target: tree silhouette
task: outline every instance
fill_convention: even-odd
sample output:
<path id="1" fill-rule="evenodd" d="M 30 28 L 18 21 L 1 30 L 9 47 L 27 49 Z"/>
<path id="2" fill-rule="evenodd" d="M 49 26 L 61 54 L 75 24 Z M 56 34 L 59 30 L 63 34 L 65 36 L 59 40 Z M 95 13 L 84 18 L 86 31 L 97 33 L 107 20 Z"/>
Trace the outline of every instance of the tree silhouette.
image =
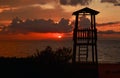
<path id="1" fill-rule="evenodd" d="M 71 54 L 72 49 L 70 48 L 64 48 L 66 47 L 60 48 L 58 49 L 54 51 L 55 50 L 51 50 L 53 49 L 49 46 L 48 46 L 44 49 L 46 50 L 40 51 L 37 49 L 37 52 L 33 55 L 33 59 L 34 57 L 36 61 L 40 63 L 49 64 L 54 64 L 67 63 L 70 61 L 72 55 Z"/>

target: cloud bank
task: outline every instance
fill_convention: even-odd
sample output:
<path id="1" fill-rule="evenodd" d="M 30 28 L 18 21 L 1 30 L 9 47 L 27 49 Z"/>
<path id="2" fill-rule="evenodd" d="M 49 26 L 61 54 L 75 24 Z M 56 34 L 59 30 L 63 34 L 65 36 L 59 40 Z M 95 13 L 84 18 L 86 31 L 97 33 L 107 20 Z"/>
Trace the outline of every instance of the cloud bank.
<path id="1" fill-rule="evenodd" d="M 35 4 L 44 4 L 52 2 L 59 2 L 56 0 L 11 0 L 13 1 L 9 0 L 0 0 L 0 7 L 12 7 L 21 6 L 25 6 Z"/>
<path id="2" fill-rule="evenodd" d="M 113 3 L 115 7 L 116 6 L 120 6 L 120 0 L 101 0 L 101 3 L 108 2 L 109 3 Z"/>
<path id="3" fill-rule="evenodd" d="M 4 28 L 2 32 L 15 34 L 20 33 L 24 34 L 32 32 L 37 33 L 67 33 L 72 31 L 72 27 L 73 26 L 69 25 L 69 20 L 67 19 L 62 18 L 58 23 L 56 23 L 52 20 L 51 19 L 47 20 L 41 19 L 36 19 L 32 20 L 28 19 L 24 21 L 23 21 L 17 17 L 18 18 L 13 19 L 11 24 L 8 26 L 8 27 L 6 32 Z"/>
<path id="4" fill-rule="evenodd" d="M 89 3 L 93 0 L 60 0 L 60 4 L 65 5 L 79 5 L 77 4 L 84 5 L 89 5 Z"/>
<path id="5" fill-rule="evenodd" d="M 112 30 L 109 30 L 105 31 L 100 31 L 97 33 L 102 34 L 120 34 L 120 32 L 117 32 Z"/>
<path id="6" fill-rule="evenodd" d="M 109 22 L 105 23 L 97 24 L 97 26 L 108 26 L 109 24 L 109 26 L 117 24 L 120 24 L 120 22 Z"/>

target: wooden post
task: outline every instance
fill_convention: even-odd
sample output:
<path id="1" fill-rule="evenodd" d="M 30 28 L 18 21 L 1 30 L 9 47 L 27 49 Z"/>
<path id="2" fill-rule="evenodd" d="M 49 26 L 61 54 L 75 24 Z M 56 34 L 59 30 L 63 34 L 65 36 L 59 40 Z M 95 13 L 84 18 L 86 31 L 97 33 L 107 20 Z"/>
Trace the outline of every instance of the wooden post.
<path id="1" fill-rule="evenodd" d="M 78 24 L 78 18 L 79 14 L 77 14 L 76 17 L 75 26 L 73 34 L 73 42 L 74 40 L 73 47 L 73 53 L 72 62 L 75 63 L 76 61 L 76 48 L 77 44 L 76 46 L 77 40 L 77 36 Z"/>
<path id="2" fill-rule="evenodd" d="M 94 64 L 94 43 L 93 45 L 94 41 L 94 22 L 93 24 L 94 20 L 92 13 L 91 15 L 91 24 L 92 30 L 91 28 L 92 32 L 92 61 Z"/>
<path id="3" fill-rule="evenodd" d="M 98 59 L 97 48 L 97 34 L 96 23 L 95 14 L 94 17 L 94 24 L 95 32 L 94 30 L 95 38 L 95 57 L 96 63 L 98 63 Z"/>

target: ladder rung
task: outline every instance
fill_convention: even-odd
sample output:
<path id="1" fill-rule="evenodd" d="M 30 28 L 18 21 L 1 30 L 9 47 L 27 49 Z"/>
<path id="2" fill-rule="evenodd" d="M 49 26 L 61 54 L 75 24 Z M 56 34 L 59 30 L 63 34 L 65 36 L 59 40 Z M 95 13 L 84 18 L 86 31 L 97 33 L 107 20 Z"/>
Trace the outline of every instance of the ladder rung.
<path id="1" fill-rule="evenodd" d="M 83 53 L 80 53 L 80 55 L 86 55 L 88 54 Z"/>
<path id="2" fill-rule="evenodd" d="M 86 53 L 81 53 L 78 55 L 89 55 Z"/>
<path id="3" fill-rule="evenodd" d="M 88 48 L 79 48 L 79 50 L 88 50 Z"/>
<path id="4" fill-rule="evenodd" d="M 79 54 L 80 53 L 88 53 L 88 51 L 84 51 L 86 50 L 82 51 L 80 50 Z"/>
<path id="5" fill-rule="evenodd" d="M 83 57 L 86 58 L 88 56 L 86 55 L 82 55 L 79 57 Z"/>
<path id="6" fill-rule="evenodd" d="M 87 61 L 88 59 L 88 47 L 89 49 L 88 45 L 80 45 L 79 48 L 79 61 Z"/>
<path id="7" fill-rule="evenodd" d="M 78 43 L 75 45 L 95 45 L 95 43 Z"/>
<path id="8" fill-rule="evenodd" d="M 88 52 L 84 51 L 80 52 L 78 53 L 80 54 L 88 54 Z"/>
<path id="9" fill-rule="evenodd" d="M 82 61 L 88 59 L 85 57 L 80 57 L 81 62 Z"/>
<path id="10" fill-rule="evenodd" d="M 82 51 L 88 51 L 86 50 L 79 50 Z"/>
<path id="11" fill-rule="evenodd" d="M 85 45 L 83 46 L 79 46 L 79 48 L 87 48 L 89 46 Z"/>
<path id="12" fill-rule="evenodd" d="M 79 47 L 79 49 L 88 49 L 88 47 Z"/>

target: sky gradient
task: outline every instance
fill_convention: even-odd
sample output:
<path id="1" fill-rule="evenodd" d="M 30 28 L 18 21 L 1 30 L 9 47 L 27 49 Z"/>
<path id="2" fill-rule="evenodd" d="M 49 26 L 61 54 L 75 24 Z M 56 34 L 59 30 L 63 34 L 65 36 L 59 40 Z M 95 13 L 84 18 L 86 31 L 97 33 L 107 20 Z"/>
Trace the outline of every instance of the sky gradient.
<path id="1" fill-rule="evenodd" d="M 22 39 L 29 40 L 33 39 L 37 40 L 42 39 L 56 39 L 61 35 L 64 37 L 62 38 L 67 38 L 72 37 L 72 32 L 73 26 L 71 22 L 74 21 L 74 16 L 72 16 L 72 13 L 77 10 L 87 7 L 91 8 L 100 12 L 101 13 L 96 16 L 97 30 L 98 28 L 99 37 L 110 38 L 120 38 L 120 0 L 14 0 L 10 1 L 6 0 L 0 0 L 0 38 L 1 40 L 14 39 Z M 13 21 L 12 23 L 13 18 L 18 19 L 19 21 L 16 25 Z"/>

